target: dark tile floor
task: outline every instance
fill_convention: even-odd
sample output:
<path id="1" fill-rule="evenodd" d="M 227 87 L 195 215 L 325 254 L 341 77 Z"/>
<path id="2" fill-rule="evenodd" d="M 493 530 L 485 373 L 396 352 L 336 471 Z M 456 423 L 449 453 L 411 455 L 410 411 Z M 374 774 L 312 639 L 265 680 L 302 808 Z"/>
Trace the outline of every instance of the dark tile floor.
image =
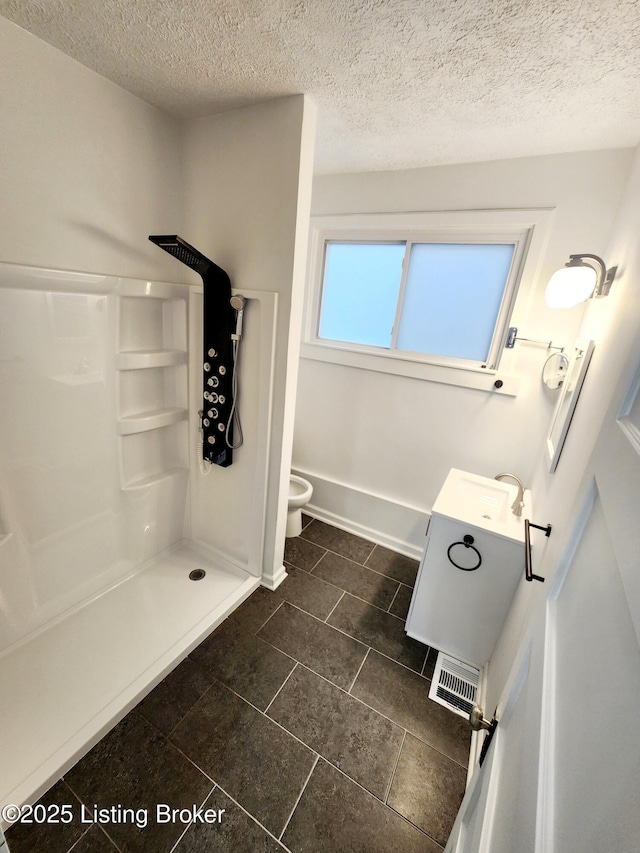
<path id="1" fill-rule="evenodd" d="M 436 654 L 404 635 L 404 623 L 417 570 L 415 561 L 308 517 L 301 536 L 287 541 L 285 559 L 289 576 L 274 593 L 260 588 L 40 800 L 48 808 L 70 804 L 75 818 L 70 824 L 14 825 L 6 835 L 12 853 L 201 853 L 205 851 L 321 853 L 436 853 L 446 842 L 464 791 L 470 736 L 469 723 L 427 698 Z M 204 805 L 207 818 L 189 822 L 189 811 Z M 172 819 L 162 805 L 186 811 Z"/>

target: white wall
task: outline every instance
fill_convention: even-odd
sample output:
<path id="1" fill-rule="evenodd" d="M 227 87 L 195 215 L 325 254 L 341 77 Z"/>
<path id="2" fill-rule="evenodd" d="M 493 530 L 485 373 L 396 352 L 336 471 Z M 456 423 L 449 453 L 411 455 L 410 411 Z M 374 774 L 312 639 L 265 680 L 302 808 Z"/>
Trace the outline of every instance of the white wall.
<path id="1" fill-rule="evenodd" d="M 3 84 L 0 88 L 0 195 L 0 259 L 5 262 L 172 281 L 185 281 L 175 263 L 146 240 L 150 233 L 169 233 L 182 222 L 182 185 L 179 125 L 167 116 L 13 24 L 0 17 L 0 51 L 3 67 Z"/>
<path id="2" fill-rule="evenodd" d="M 519 342 L 513 352 L 505 353 L 504 364 L 522 380 L 517 398 L 453 386 L 399 377 L 305 359 L 301 359 L 293 457 L 294 468 L 309 476 L 316 487 L 315 508 L 347 526 L 415 554 L 423 541 L 424 519 L 450 467 L 457 467 L 490 477 L 501 471 L 514 471 L 530 486 L 541 444 L 557 397 L 540 383 L 541 368 L 549 352 L 544 347 Z M 632 159 L 631 150 L 613 150 L 384 173 L 349 174 L 315 178 L 311 214 L 328 214 L 516 208 L 553 208 L 546 246 L 528 298 L 519 302 L 513 321 L 521 335 L 571 345 L 584 312 L 582 307 L 566 312 L 550 312 L 542 299 L 547 277 L 574 252 L 603 253 Z"/>
<path id="3" fill-rule="evenodd" d="M 596 347 L 556 472 L 548 473 L 548 456 L 542 452 L 536 454 L 532 485 L 536 521 L 542 524 L 551 523 L 554 531 L 549 539 L 540 536 L 533 543 L 534 571 L 546 578 L 544 584 L 521 582 L 489 668 L 487 712 L 493 711 L 517 652 L 518 646 L 528 629 L 529 620 L 536 604 L 548 591 L 572 531 L 585 489 L 592 476 L 590 456 L 604 420 L 614 416 L 631 381 L 640 355 L 640 301 L 638 297 L 640 277 L 640 148 L 638 148 L 615 223 L 601 255 L 609 266 L 618 265 L 618 272 L 609 297 L 590 301 L 579 333 L 596 341 Z"/>
<path id="4" fill-rule="evenodd" d="M 302 96 L 294 97 L 187 123 L 184 152 L 186 205 L 185 238 L 227 271 L 234 289 L 277 293 L 277 306 L 271 432 L 268 459 L 268 484 L 263 567 L 267 584 L 282 570 L 287 487 L 290 466 L 293 416 L 297 371 L 315 127 L 315 106 Z M 234 455 L 234 464 L 228 469 L 213 469 L 208 476 L 193 479 L 192 536 L 245 560 L 248 541 L 260 519 L 247 515 L 256 486 L 258 467 L 263 461 L 255 453 L 256 436 L 249 421 L 245 428 L 246 442 Z M 251 404 L 250 395 L 258 392 L 254 381 L 261 364 L 247 355 L 241 355 L 241 413 Z M 251 300 L 246 308 L 246 347 L 251 345 L 253 316 L 259 307 Z M 194 353 L 193 371 L 199 371 L 199 353 Z"/>

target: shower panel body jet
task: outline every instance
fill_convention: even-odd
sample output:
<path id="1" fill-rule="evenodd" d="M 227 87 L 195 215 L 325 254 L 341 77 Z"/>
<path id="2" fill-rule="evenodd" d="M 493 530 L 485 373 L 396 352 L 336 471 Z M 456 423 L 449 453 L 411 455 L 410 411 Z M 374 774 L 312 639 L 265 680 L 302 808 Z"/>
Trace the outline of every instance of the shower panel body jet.
<path id="1" fill-rule="evenodd" d="M 231 286 L 229 277 L 225 271 L 176 235 L 148 236 L 150 240 L 202 276 L 203 284 L 203 322 L 202 395 L 200 406 L 202 410 L 201 424 L 203 447 L 202 454 L 204 460 L 222 467 L 231 466 L 233 451 L 233 392 L 234 356 L 232 338 L 236 328 L 236 311 L 231 304 Z"/>

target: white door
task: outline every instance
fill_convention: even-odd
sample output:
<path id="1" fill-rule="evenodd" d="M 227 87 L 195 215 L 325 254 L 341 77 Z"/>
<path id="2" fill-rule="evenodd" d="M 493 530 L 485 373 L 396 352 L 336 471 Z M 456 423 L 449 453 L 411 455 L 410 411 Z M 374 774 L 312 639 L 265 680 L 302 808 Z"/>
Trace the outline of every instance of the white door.
<path id="1" fill-rule="evenodd" d="M 588 468 L 589 476 L 579 497 L 581 503 L 571 541 L 545 600 L 533 620 L 530 639 L 515 666 L 500 709 L 499 723 L 482 769 L 476 771 L 467 792 L 447 847 L 447 853 L 625 853 L 640 850 L 640 435 L 640 396 L 629 396 L 630 421 L 625 431 L 613 417 L 604 425 Z"/>

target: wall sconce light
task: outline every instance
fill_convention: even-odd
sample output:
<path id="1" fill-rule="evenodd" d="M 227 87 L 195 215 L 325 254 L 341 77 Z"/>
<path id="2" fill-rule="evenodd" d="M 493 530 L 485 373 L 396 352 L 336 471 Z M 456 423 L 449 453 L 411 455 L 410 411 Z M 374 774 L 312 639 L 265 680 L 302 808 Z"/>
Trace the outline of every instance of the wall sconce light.
<path id="1" fill-rule="evenodd" d="M 570 260 L 564 267 L 553 274 L 546 288 L 545 297 L 547 305 L 551 308 L 570 308 L 592 297 L 603 297 L 608 295 L 618 267 L 613 267 L 607 270 L 605 263 L 600 257 L 590 254 L 570 255 Z"/>

